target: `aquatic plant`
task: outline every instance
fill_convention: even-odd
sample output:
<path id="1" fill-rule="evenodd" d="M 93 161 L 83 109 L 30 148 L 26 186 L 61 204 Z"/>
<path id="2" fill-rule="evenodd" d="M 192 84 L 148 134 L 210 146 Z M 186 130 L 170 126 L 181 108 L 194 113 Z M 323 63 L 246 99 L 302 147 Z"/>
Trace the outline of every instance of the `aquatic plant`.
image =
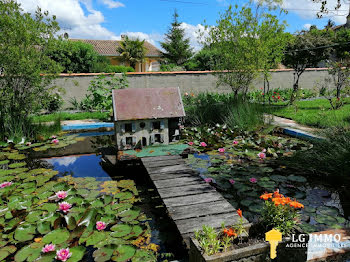
<path id="1" fill-rule="evenodd" d="M 262 213 L 262 221 L 268 230 L 274 228 L 280 231 L 284 235 L 288 235 L 292 232 L 295 225 L 297 224 L 299 217 L 297 210 L 304 207 L 304 205 L 295 200 L 290 199 L 289 197 L 285 197 L 277 190 L 273 193 L 265 193 L 259 197 L 264 200 L 265 204 Z"/>
<path id="2" fill-rule="evenodd" d="M 102 183 L 93 178 L 74 178 L 70 176 L 57 177 L 58 172 L 50 169 L 42 168 L 33 169 L 25 164 L 26 155 L 20 150 L 34 150 L 41 147 L 50 148 L 57 147 L 50 143 L 52 139 L 48 139 L 44 142 L 34 143 L 30 146 L 20 145 L 13 147 L 0 147 L 0 183 L 8 185 L 0 189 L 0 227 L 2 227 L 0 249 L 0 260 L 20 262 L 25 261 L 52 261 L 56 260 L 74 262 L 94 259 L 94 261 L 156 261 L 158 246 L 151 243 L 151 230 L 146 221 L 147 219 L 134 204 L 137 200 L 138 192 L 134 182 L 130 180 L 110 181 Z M 63 137 L 63 141 L 67 143 L 76 139 Z"/>

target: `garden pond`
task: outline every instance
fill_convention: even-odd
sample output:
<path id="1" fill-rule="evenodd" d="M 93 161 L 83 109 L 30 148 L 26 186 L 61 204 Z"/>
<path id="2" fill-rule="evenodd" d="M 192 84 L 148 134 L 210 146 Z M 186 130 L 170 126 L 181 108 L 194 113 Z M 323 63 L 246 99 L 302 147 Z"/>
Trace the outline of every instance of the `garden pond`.
<path id="1" fill-rule="evenodd" d="M 152 186 L 142 165 L 115 168 L 104 162 L 101 156 L 101 151 L 106 150 L 113 140 L 112 136 L 86 136 L 86 134 L 58 136 L 39 143 L 23 145 L 5 145 L 0 148 L 0 181 L 1 185 L 0 220 L 1 231 L 0 254 L 0 261 L 53 261 L 57 251 L 69 247 L 71 255 L 67 261 L 125 261 L 130 259 L 134 261 L 152 261 L 170 259 L 186 259 L 187 253 L 182 245 L 182 241 L 173 224 L 167 217 L 164 206 Z M 55 251 L 48 252 L 42 248 L 50 244 L 55 244 Z M 66 192 L 65 199 L 59 199 L 55 194 L 60 191 Z M 60 205 L 63 201 L 69 204 L 69 210 L 61 209 Z M 103 222 L 103 228 L 98 229 L 98 222 Z"/>
<path id="2" fill-rule="evenodd" d="M 301 202 L 306 207 L 301 210 L 301 220 L 300 227 L 306 234 L 331 228 L 337 229 L 350 226 L 350 212 L 348 188 L 345 184 L 335 187 L 329 183 L 308 175 L 307 171 L 283 165 L 283 158 L 292 157 L 295 152 L 307 150 L 312 147 L 311 143 L 284 136 L 271 132 L 265 134 L 253 132 L 235 132 L 223 126 L 218 125 L 211 128 L 195 128 L 185 131 L 185 141 L 198 151 L 188 157 L 187 162 L 192 168 L 199 171 L 202 178 L 213 186 L 237 209 L 242 209 L 244 216 L 251 222 L 257 222 L 265 202 L 259 196 L 266 192 L 273 192 L 277 189 L 284 195 Z"/>

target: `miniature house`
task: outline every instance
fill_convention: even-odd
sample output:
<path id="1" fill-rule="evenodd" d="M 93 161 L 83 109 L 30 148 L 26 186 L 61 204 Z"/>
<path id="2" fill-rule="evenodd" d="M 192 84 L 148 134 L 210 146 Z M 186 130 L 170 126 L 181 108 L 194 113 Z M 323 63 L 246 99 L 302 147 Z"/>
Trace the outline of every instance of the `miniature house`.
<path id="1" fill-rule="evenodd" d="M 181 121 L 185 114 L 181 96 L 179 88 L 130 88 L 114 90 L 112 95 L 113 99 L 114 122 L 116 142 L 118 150 L 134 149 L 156 144 L 168 144 L 179 139 Z"/>

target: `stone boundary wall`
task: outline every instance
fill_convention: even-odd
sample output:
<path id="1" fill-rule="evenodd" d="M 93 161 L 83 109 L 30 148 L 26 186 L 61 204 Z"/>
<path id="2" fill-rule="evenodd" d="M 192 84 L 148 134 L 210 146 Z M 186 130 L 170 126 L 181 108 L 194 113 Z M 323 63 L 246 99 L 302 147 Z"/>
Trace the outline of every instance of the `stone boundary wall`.
<path id="1" fill-rule="evenodd" d="M 230 88 L 226 86 L 221 86 L 217 87 L 217 78 L 214 71 L 187 71 L 185 72 L 154 72 L 132 73 L 127 73 L 130 88 L 146 88 L 150 87 L 154 88 L 161 87 L 180 87 L 181 92 L 197 93 L 204 92 L 231 92 Z M 83 73 L 79 74 L 60 74 L 58 78 L 54 80 L 53 85 L 62 87 L 67 91 L 63 96 L 65 103 L 64 107 L 66 108 L 70 106 L 69 100 L 74 97 L 79 101 L 84 97 L 87 91 L 90 81 L 100 75 L 110 75 L 112 74 L 96 73 Z M 290 69 L 283 69 L 279 70 L 271 70 L 271 76 L 270 85 L 272 89 L 277 88 L 285 89 L 288 88 L 292 88 L 294 74 L 294 71 Z M 300 87 L 306 89 L 314 89 L 316 81 L 321 81 L 328 75 L 327 68 L 310 68 L 305 71 L 300 80 Z M 263 87 L 263 78 L 259 77 L 255 82 L 252 87 L 257 89 Z"/>

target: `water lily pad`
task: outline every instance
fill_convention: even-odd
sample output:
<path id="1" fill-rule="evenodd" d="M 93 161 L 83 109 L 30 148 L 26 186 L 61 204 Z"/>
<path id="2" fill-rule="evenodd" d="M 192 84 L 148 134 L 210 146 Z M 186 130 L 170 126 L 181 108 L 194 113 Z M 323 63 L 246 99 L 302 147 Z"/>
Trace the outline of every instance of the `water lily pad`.
<path id="1" fill-rule="evenodd" d="M 126 261 L 132 258 L 134 255 L 136 251 L 136 250 L 133 246 L 125 245 L 121 245 L 114 251 L 113 255 L 112 260 L 115 261 L 119 262 Z"/>
<path id="2" fill-rule="evenodd" d="M 15 262 L 22 262 L 27 260 L 28 261 L 33 261 L 39 257 L 41 253 L 41 248 L 40 248 L 36 245 L 33 244 L 37 244 L 39 243 L 34 243 L 30 245 L 24 247 L 16 253 L 15 258 L 14 256 Z"/>
<path id="3" fill-rule="evenodd" d="M 131 222 L 131 221 L 136 219 L 140 214 L 140 211 L 139 210 L 132 209 L 125 211 L 118 215 L 121 217 L 121 221 L 126 222 Z"/>
<path id="4" fill-rule="evenodd" d="M 138 249 L 140 250 L 136 250 L 136 252 L 132 259 L 133 262 L 149 262 L 156 261 L 156 257 L 155 256 L 151 251 L 146 250 L 142 250 Z"/>
<path id="5" fill-rule="evenodd" d="M 11 161 L 7 160 L 2 160 L 1 162 L 0 160 L 0 165 L 5 165 L 9 163 Z"/>
<path id="6" fill-rule="evenodd" d="M 340 224 L 344 224 L 346 221 L 347 220 L 343 217 L 338 216 L 336 217 L 335 217 L 338 223 Z"/>
<path id="7" fill-rule="evenodd" d="M 36 231 L 36 227 L 33 225 L 22 225 L 18 227 L 17 228 L 15 231 L 15 236 L 14 234 L 15 239 L 19 241 L 20 242 L 24 242 L 30 240 L 34 238 L 34 235 Z"/>
<path id="8" fill-rule="evenodd" d="M 337 220 L 333 217 L 329 215 L 317 215 L 315 218 L 316 221 L 321 224 L 332 225 L 337 223 Z"/>
<path id="9" fill-rule="evenodd" d="M 244 206 L 249 207 L 252 203 L 253 205 L 254 201 L 247 199 L 245 199 L 241 201 L 240 204 Z"/>
<path id="10" fill-rule="evenodd" d="M 2 261 L 11 254 L 12 254 L 17 250 L 16 246 L 12 245 L 7 246 L 3 247 L 0 250 L 0 260 Z"/>
<path id="11" fill-rule="evenodd" d="M 317 231 L 317 227 L 313 225 L 306 223 L 304 223 L 300 225 L 300 227 L 304 232 L 305 233 L 312 233 L 316 231 Z"/>
<path id="12" fill-rule="evenodd" d="M 105 239 L 106 239 L 109 234 L 109 233 L 101 231 L 101 232 L 94 231 L 93 234 L 92 234 L 87 238 L 86 243 L 87 246 L 91 245 L 95 245 L 101 241 Z"/>
<path id="13" fill-rule="evenodd" d="M 49 233 L 43 237 L 42 242 L 46 244 L 50 244 L 51 243 L 56 244 L 60 244 L 66 242 L 69 238 L 70 234 L 68 230 L 64 228 L 60 228 L 62 229 L 57 229 Z"/>
<path id="14" fill-rule="evenodd" d="M 273 175 L 269 177 L 271 178 L 270 179 L 274 180 L 276 182 L 283 182 L 287 181 L 287 177 L 279 175 Z"/>
<path id="15" fill-rule="evenodd" d="M 116 194 L 115 193 L 115 197 L 120 199 L 120 201 L 131 199 L 133 196 L 134 195 L 130 192 L 121 192 Z"/>
<path id="16" fill-rule="evenodd" d="M 98 262 L 102 262 L 109 261 L 111 259 L 113 252 L 115 248 L 111 246 L 105 246 L 101 248 L 100 248 L 95 251 L 94 250 L 93 256 L 95 261 Z"/>
<path id="17" fill-rule="evenodd" d="M 259 204 L 256 204 L 249 206 L 249 210 L 254 213 L 261 213 L 263 208 L 263 206 Z"/>
<path id="18" fill-rule="evenodd" d="M 299 176 L 292 175 L 288 176 L 288 179 L 291 181 L 296 182 L 303 183 L 307 182 L 307 179 L 305 177 Z"/>
<path id="19" fill-rule="evenodd" d="M 330 207 L 322 206 L 318 208 L 317 207 L 317 211 L 323 215 L 336 216 L 338 216 L 339 212 L 339 210 L 335 207 Z"/>
<path id="20" fill-rule="evenodd" d="M 9 165 L 9 168 L 19 168 L 27 165 L 27 163 L 25 162 L 17 162 L 19 163 L 14 163 Z"/>
<path id="21" fill-rule="evenodd" d="M 112 227 L 111 230 L 115 232 L 111 233 L 111 236 L 116 237 L 122 237 L 127 235 L 131 233 L 132 229 L 132 227 L 126 224 L 117 224 Z"/>
<path id="22" fill-rule="evenodd" d="M 76 262 L 81 261 L 84 256 L 86 249 L 85 247 L 81 246 L 76 246 L 71 248 L 70 249 L 71 254 L 72 252 L 72 256 L 66 261 L 69 262 Z"/>

